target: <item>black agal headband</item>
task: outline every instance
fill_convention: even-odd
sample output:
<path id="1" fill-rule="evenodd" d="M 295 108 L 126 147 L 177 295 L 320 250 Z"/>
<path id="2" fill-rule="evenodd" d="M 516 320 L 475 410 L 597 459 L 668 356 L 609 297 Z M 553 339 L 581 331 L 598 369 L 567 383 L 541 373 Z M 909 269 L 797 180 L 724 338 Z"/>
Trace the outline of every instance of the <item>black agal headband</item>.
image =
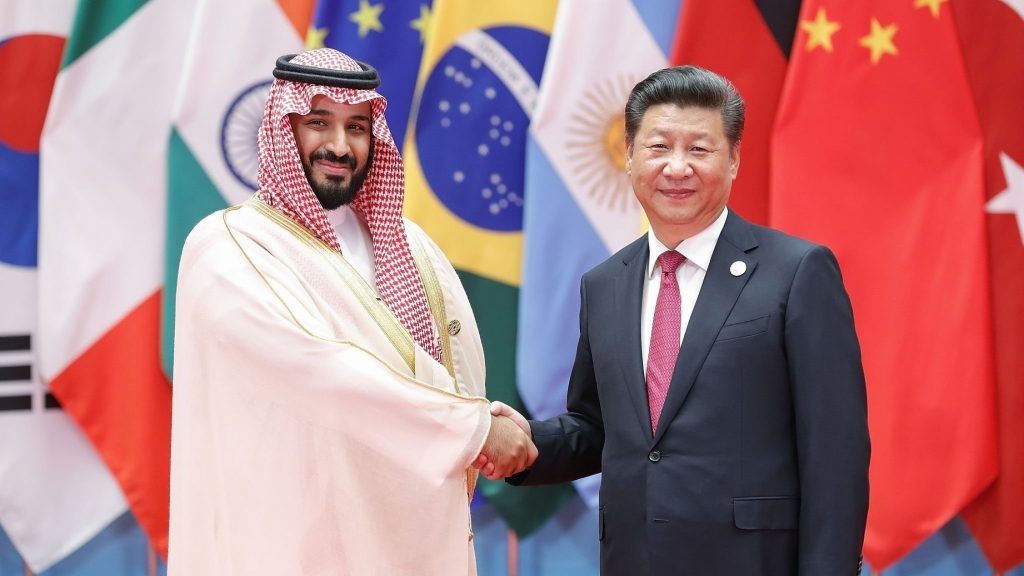
<path id="1" fill-rule="evenodd" d="M 361 61 L 355 61 L 360 67 L 361 71 L 352 71 L 328 69 L 296 64 L 290 62 L 297 54 L 292 54 L 279 57 L 272 75 L 278 79 L 343 88 L 362 89 L 374 89 L 379 86 L 380 82 L 379 76 L 375 68 Z"/>

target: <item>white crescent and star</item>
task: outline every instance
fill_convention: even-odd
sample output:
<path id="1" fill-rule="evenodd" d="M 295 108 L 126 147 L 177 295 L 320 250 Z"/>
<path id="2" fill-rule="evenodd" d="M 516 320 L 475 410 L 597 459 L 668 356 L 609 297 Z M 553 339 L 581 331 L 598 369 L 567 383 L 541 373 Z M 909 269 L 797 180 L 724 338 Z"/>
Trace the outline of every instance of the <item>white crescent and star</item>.
<path id="1" fill-rule="evenodd" d="M 1000 152 L 1000 162 L 1003 170 L 1007 188 L 990 199 L 986 205 L 986 212 L 994 214 L 1015 214 L 1022 244 L 1024 246 L 1024 168 L 1004 152 Z"/>
<path id="2" fill-rule="evenodd" d="M 1013 10 L 1024 20 L 1024 0 L 1002 0 L 1003 4 L 1004 3 Z"/>

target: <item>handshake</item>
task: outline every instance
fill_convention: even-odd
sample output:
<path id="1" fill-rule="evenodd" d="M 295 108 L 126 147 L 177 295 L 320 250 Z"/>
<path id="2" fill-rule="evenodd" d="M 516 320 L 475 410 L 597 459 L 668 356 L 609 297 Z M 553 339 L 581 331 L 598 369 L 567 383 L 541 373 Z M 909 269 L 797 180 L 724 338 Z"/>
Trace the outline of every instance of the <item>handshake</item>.
<path id="1" fill-rule="evenodd" d="M 538 456 L 538 451 L 532 440 L 529 422 L 517 411 L 502 402 L 491 402 L 491 427 L 483 447 L 472 465 L 490 480 L 499 480 L 518 473 L 531 466 Z"/>

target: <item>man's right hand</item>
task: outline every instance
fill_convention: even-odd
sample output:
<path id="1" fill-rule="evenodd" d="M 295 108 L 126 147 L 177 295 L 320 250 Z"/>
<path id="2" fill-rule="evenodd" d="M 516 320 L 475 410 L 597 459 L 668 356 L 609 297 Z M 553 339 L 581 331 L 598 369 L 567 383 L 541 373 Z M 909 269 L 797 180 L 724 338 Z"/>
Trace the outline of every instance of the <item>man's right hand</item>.
<path id="1" fill-rule="evenodd" d="M 537 457 L 538 453 L 537 449 L 530 438 L 517 423 L 505 416 L 492 416 L 491 428 L 480 455 L 474 463 L 474 467 L 478 468 L 484 476 L 491 480 L 498 480 L 518 473 L 530 466 Z"/>
<path id="2" fill-rule="evenodd" d="M 526 434 L 532 438 L 531 428 L 528 420 L 519 412 L 510 406 L 500 401 L 492 401 L 490 407 L 491 414 L 495 416 L 505 416 L 509 418 L 519 426 Z"/>

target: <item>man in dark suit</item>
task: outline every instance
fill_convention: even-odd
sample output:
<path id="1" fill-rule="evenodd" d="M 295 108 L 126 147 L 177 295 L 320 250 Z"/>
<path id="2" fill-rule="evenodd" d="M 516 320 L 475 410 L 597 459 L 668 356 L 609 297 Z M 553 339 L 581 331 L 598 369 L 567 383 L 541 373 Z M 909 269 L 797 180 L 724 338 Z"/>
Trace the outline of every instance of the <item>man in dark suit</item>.
<path id="1" fill-rule="evenodd" d="M 835 258 L 829 249 L 744 220 L 725 208 L 739 165 L 745 104 L 729 81 L 702 68 L 684 65 L 655 72 L 632 89 L 626 108 L 627 169 L 635 193 L 650 222 L 650 232 L 583 276 L 581 290 L 580 339 L 568 390 L 567 413 L 546 421 L 527 421 L 506 406 L 496 403 L 493 411 L 515 417 L 533 437 L 540 455 L 531 468 L 509 479 L 512 484 L 531 485 L 566 482 L 602 471 L 600 510 L 601 570 L 604 575 L 856 575 L 867 513 L 869 444 L 864 377 L 850 303 Z"/>

